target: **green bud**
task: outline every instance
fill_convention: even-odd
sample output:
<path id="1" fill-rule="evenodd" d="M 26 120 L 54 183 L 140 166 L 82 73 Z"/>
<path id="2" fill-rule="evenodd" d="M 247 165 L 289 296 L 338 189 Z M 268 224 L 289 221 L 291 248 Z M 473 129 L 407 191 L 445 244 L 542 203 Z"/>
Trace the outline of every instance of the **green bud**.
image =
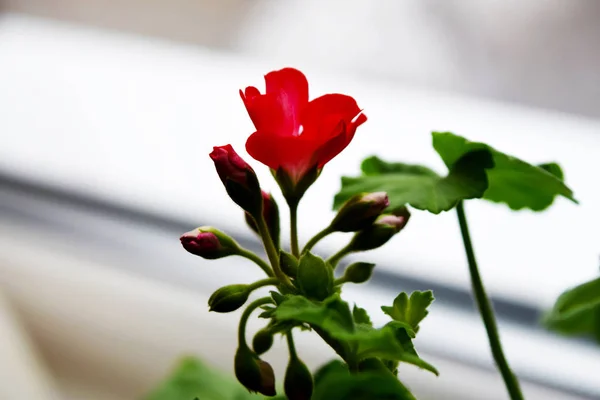
<path id="1" fill-rule="evenodd" d="M 312 395 L 314 385 L 312 376 L 307 366 L 296 356 L 292 356 L 290 359 L 286 370 L 284 382 L 284 392 L 289 400 L 310 400 Z"/>
<path id="2" fill-rule="evenodd" d="M 296 281 L 300 289 L 307 297 L 321 301 L 330 296 L 333 292 L 333 271 L 331 267 L 325 263 L 323 259 L 308 252 L 301 256 L 298 269 Z"/>
<path id="3" fill-rule="evenodd" d="M 217 259 L 233 255 L 239 254 L 240 246 L 231 237 L 213 227 L 203 226 L 182 235 L 180 239 L 182 246 L 189 252 L 207 259 Z"/>
<path id="4" fill-rule="evenodd" d="M 275 377 L 272 367 L 266 362 L 262 360 L 245 345 L 241 345 L 236 352 L 234 360 L 234 368 L 236 377 L 240 383 L 246 387 L 250 392 L 257 392 L 265 396 L 276 396 L 275 385 Z"/>
<path id="5" fill-rule="evenodd" d="M 283 272 L 289 277 L 296 278 L 297 274 L 299 261 L 296 257 L 291 254 L 281 250 L 279 257 L 280 266 Z"/>
<path id="6" fill-rule="evenodd" d="M 329 226 L 333 231 L 346 232 L 355 232 L 366 228 L 371 225 L 389 204 L 388 194 L 384 192 L 376 192 L 374 193 L 364 193 L 358 194 L 349 199 L 340 209 L 338 213 Z"/>
<path id="7" fill-rule="evenodd" d="M 321 173 L 322 168 L 314 167 L 309 170 L 304 172 L 301 176 L 292 176 L 282 168 L 275 170 L 270 170 L 281 189 L 282 193 L 288 204 L 297 204 L 303 196 L 307 189 L 314 183 Z"/>
<path id="8" fill-rule="evenodd" d="M 407 222 L 409 217 L 408 210 L 405 209 L 404 215 L 391 215 L 389 214 L 381 215 L 372 225 L 365 229 L 356 233 L 349 245 L 349 250 L 354 252 L 371 250 L 380 247 L 389 241 L 392 237 L 403 229 Z"/>
<path id="9" fill-rule="evenodd" d="M 241 284 L 234 284 L 232 285 L 224 286 L 213 293 L 207 301 L 211 311 L 222 313 L 226 313 L 234 311 L 244 305 L 250 295 L 249 285 Z"/>
<path id="10" fill-rule="evenodd" d="M 268 328 L 263 328 L 256 333 L 253 339 L 252 345 L 253 349 L 256 354 L 260 355 L 268 351 L 272 346 L 274 340 L 273 335 Z"/>
<path id="11" fill-rule="evenodd" d="M 372 274 L 373 269 L 375 266 L 375 264 L 363 262 L 356 262 L 347 267 L 345 271 L 343 279 L 346 282 L 357 283 L 363 283 L 369 280 Z"/>

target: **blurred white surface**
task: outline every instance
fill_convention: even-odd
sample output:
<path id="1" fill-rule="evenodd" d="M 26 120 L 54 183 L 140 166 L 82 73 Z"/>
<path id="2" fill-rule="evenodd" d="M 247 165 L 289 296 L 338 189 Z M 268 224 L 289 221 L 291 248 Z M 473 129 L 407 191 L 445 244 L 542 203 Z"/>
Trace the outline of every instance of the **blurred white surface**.
<path id="1" fill-rule="evenodd" d="M 22 325 L 18 315 L 12 308 L 2 289 L 4 285 L 0 285 L 0 352 L 2 359 L 0 363 L 0 398 L 5 400 L 16 399 L 55 400 L 59 399 L 54 382 L 45 363 L 39 356 L 37 347 L 31 340 L 26 330 Z M 0 284 L 7 271 L 0 265 Z"/>
<path id="2" fill-rule="evenodd" d="M 263 73 L 284 65 L 263 65 L 238 57 L 185 46 L 71 26 L 66 24 L 8 15 L 0 19 L 0 105 L 2 112 L 0 171 L 151 212 L 188 219 L 192 228 L 198 221 L 209 222 L 233 234 L 246 232 L 237 217 L 239 210 L 227 198 L 207 156 L 213 145 L 231 143 L 243 154 L 244 140 L 253 129 L 236 90 L 250 84 L 260 85 Z M 547 308 L 566 287 L 595 276 L 599 246 L 595 233 L 600 216 L 600 187 L 595 183 L 600 145 L 600 122 L 592 120 L 407 89 L 400 86 L 374 84 L 339 75 L 328 75 L 298 64 L 309 75 L 312 97 L 335 90 L 354 96 L 369 118 L 347 150 L 326 167 L 321 178 L 301 203 L 301 240 L 306 240 L 332 215 L 329 200 L 338 189 L 340 175 L 356 173 L 361 159 L 374 153 L 388 159 L 442 165 L 430 146 L 430 130 L 450 130 L 474 140 L 481 140 L 531 162 L 559 161 L 566 172 L 567 181 L 582 204 L 578 207 L 560 198 L 546 214 L 514 213 L 502 206 L 469 201 L 468 213 L 483 276 L 492 294 Z M 371 254 L 381 264 L 401 264 L 407 274 L 460 287 L 468 287 L 469 282 L 455 216 L 450 212 L 437 217 L 415 211 L 410 228 L 390 245 Z M 339 235 L 318 248 L 327 253 L 344 244 L 347 238 Z M 266 168 L 257 166 L 264 187 L 276 190 Z"/>

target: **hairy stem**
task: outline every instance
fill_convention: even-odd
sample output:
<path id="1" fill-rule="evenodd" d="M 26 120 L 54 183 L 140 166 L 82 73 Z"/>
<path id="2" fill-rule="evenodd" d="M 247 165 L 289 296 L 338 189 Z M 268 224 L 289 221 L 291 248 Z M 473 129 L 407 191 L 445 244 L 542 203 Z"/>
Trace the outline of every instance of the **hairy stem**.
<path id="1" fill-rule="evenodd" d="M 509 365 L 503 351 L 492 305 L 487 295 L 480 275 L 478 269 L 473 248 L 470 237 L 463 202 L 459 202 L 456 208 L 461 232 L 467 257 L 474 295 L 483 321 L 486 329 L 489 342 L 494 359 L 501 374 L 508 392 L 511 400 L 524 400 L 518 380 Z"/>
<path id="2" fill-rule="evenodd" d="M 268 304 L 274 301 L 269 297 L 264 297 L 256 300 L 249 304 L 243 312 L 239 322 L 238 331 L 238 341 L 240 346 L 247 346 L 245 335 L 247 321 L 252 312 L 256 309 L 263 305 Z"/>
<path id="3" fill-rule="evenodd" d="M 351 252 L 350 246 L 346 246 L 340 250 L 332 256 L 331 257 L 327 259 L 327 261 L 332 267 L 335 270 L 340 260 Z"/>
<path id="4" fill-rule="evenodd" d="M 243 249 L 240 249 L 239 255 L 254 262 L 256 264 L 270 277 L 274 276 L 273 271 L 267 262 L 254 253 L 246 249 L 241 248 Z"/>
<path id="5" fill-rule="evenodd" d="M 278 278 L 281 283 L 287 286 L 292 289 L 294 288 L 288 277 L 282 272 L 279 262 L 279 254 L 277 249 L 276 249 L 263 216 L 262 216 L 256 220 L 258 229 L 261 237 L 268 257 L 274 272 L 275 277 Z"/>
<path id="6" fill-rule="evenodd" d="M 298 258 L 300 253 L 299 252 L 298 235 L 297 220 L 297 216 L 298 202 L 293 202 L 289 204 L 290 214 L 290 226 L 291 248 L 291 252 L 294 256 Z"/>
<path id="7" fill-rule="evenodd" d="M 329 226 L 324 229 L 318 233 L 312 238 L 308 241 L 302 250 L 302 254 L 309 252 L 318 242 L 333 232 Z"/>

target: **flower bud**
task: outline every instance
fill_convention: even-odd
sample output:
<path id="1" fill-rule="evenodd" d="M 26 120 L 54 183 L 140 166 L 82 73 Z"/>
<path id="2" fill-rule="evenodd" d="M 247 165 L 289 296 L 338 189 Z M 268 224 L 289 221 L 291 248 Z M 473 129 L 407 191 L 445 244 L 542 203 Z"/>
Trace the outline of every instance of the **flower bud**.
<path id="1" fill-rule="evenodd" d="M 408 220 L 409 216 L 408 212 L 405 208 L 406 211 L 401 212 L 405 215 L 392 215 L 388 214 L 379 216 L 374 223 L 367 228 L 356 233 L 348 246 L 351 251 L 365 251 L 375 249 L 382 246 L 388 241 L 397 233 L 404 228 Z"/>
<path id="2" fill-rule="evenodd" d="M 211 159 L 213 160 L 218 174 L 225 187 L 227 192 L 232 200 L 247 212 L 254 216 L 260 215 L 262 208 L 262 197 L 259 183 L 255 172 L 234 150 L 231 145 L 214 147 L 210 155 Z"/>
<path id="3" fill-rule="evenodd" d="M 181 244 L 188 252 L 210 260 L 238 254 L 240 249 L 238 244 L 230 237 L 224 233 L 212 227 L 204 226 L 183 234 L 180 238 Z"/>
<path id="4" fill-rule="evenodd" d="M 271 237 L 276 246 L 279 247 L 280 237 L 280 223 L 278 206 L 271 194 L 264 191 L 262 191 L 263 206 L 262 211 L 263 218 L 265 219 Z M 259 235 L 259 231 L 255 221 L 251 214 L 246 211 L 245 216 L 246 222 L 251 229 Z"/>
<path id="5" fill-rule="evenodd" d="M 296 281 L 303 294 L 309 298 L 322 301 L 333 293 L 333 270 L 323 259 L 308 252 L 301 256 L 299 263 Z"/>
<path id="6" fill-rule="evenodd" d="M 284 392 L 289 400 L 310 400 L 312 395 L 314 385 L 312 376 L 307 366 L 296 356 L 291 356 L 286 370 L 284 382 Z"/>
<path id="7" fill-rule="evenodd" d="M 211 295 L 208 301 L 209 311 L 213 311 L 221 313 L 226 313 L 234 311 L 241 307 L 247 300 L 251 291 L 249 290 L 249 286 L 244 284 L 235 284 L 221 287 Z"/>
<path id="8" fill-rule="evenodd" d="M 346 282 L 357 283 L 363 283 L 369 280 L 372 274 L 373 269 L 375 266 L 375 264 L 363 262 L 356 262 L 347 267 L 344 274 L 343 279 Z"/>
<path id="9" fill-rule="evenodd" d="M 266 362 L 259 358 L 245 345 L 241 345 L 236 352 L 234 360 L 234 366 L 235 374 L 239 382 L 247 388 L 251 392 L 257 392 L 265 396 L 276 396 L 275 385 L 275 377 L 272 367 Z"/>
<path id="10" fill-rule="evenodd" d="M 343 205 L 330 225 L 331 230 L 342 232 L 352 232 L 364 229 L 371 225 L 376 219 L 389 205 L 389 201 L 387 193 L 383 192 L 377 192 L 373 193 L 365 193 L 356 195 L 351 198 Z"/>
<path id="11" fill-rule="evenodd" d="M 280 253 L 279 259 L 281 270 L 288 276 L 293 278 L 297 277 L 298 266 L 299 262 L 297 258 L 291 254 L 281 250 Z"/>
<path id="12" fill-rule="evenodd" d="M 253 339 L 252 345 L 253 349 L 256 354 L 260 355 L 268 351 L 272 347 L 274 339 L 271 331 L 267 328 L 263 328 L 256 333 Z"/>

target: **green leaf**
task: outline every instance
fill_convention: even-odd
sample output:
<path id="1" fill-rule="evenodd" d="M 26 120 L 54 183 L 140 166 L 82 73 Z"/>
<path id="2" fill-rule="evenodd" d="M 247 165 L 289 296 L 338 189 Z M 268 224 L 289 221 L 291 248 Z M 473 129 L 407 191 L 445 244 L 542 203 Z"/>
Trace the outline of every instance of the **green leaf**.
<path id="1" fill-rule="evenodd" d="M 434 297 L 432 291 L 415 291 L 411 293 L 410 298 L 405 292 L 401 292 L 395 299 L 392 306 L 383 306 L 380 308 L 395 321 L 401 322 L 406 324 L 412 328 L 416 333 L 418 330 L 418 325 L 428 314 L 427 308 L 429 307 L 434 300 Z"/>
<path id="2" fill-rule="evenodd" d="M 364 324 L 372 327 L 372 323 L 370 318 L 366 310 L 355 305 L 354 306 L 352 311 L 354 322 L 357 324 Z"/>
<path id="3" fill-rule="evenodd" d="M 454 134 L 447 132 L 433 132 L 433 146 L 448 167 L 452 168 L 459 159 L 471 151 L 484 149 L 490 151 L 493 157 L 494 168 L 487 171 L 489 186 L 484 195 L 485 199 L 495 202 L 504 203 L 514 210 L 526 208 L 536 211 L 544 210 L 552 204 L 555 197 L 560 195 L 576 203 L 572 190 L 564 184 L 562 171 L 556 162 L 535 166 L 514 157 L 501 152 L 483 143 L 473 142 Z"/>
<path id="4" fill-rule="evenodd" d="M 251 394 L 232 377 L 227 376 L 209 367 L 198 359 L 191 357 L 186 357 L 180 361 L 169 377 L 148 395 L 143 398 L 146 400 L 188 400 L 196 398 L 204 400 L 245 400 L 260 399 L 261 396 Z"/>
<path id="5" fill-rule="evenodd" d="M 448 175 L 443 177 L 423 166 L 398 163 L 389 163 L 373 156 L 364 160 L 361 167 L 364 176 L 356 177 L 342 177 L 342 189 L 334 198 L 334 208 L 340 207 L 344 202 L 357 193 L 384 191 L 388 193 L 390 202 L 389 209 L 395 209 L 407 204 L 417 209 L 429 211 L 436 214 L 452 209 L 460 200 L 482 197 L 488 186 L 486 170 L 493 167 L 491 152 L 482 149 L 463 154 L 451 167 Z"/>
<path id="6" fill-rule="evenodd" d="M 588 336 L 593 338 L 600 344 L 600 277 L 566 291 L 557 300 L 553 308 L 544 318 L 543 323 L 550 329 L 566 335 L 573 335 Z"/>
<path id="7" fill-rule="evenodd" d="M 352 356 L 358 361 L 371 357 L 379 357 L 392 360 L 397 360 L 409 363 L 437 374 L 437 370 L 428 363 L 421 359 L 412 351 L 406 351 L 396 336 L 396 326 L 386 326 L 380 329 L 374 329 L 367 324 L 363 323 L 355 326 L 347 303 L 341 300 L 338 295 L 334 295 L 321 304 L 314 303 L 302 296 L 292 296 L 281 304 L 275 312 L 275 317 L 280 321 L 291 320 L 308 323 L 322 329 L 334 339 L 347 344 L 346 349 L 350 348 L 354 349 Z"/>
<path id="8" fill-rule="evenodd" d="M 415 398 L 410 392 L 396 377 L 389 373 L 371 372 L 361 372 L 352 374 L 343 365 L 337 364 L 329 364 L 315 374 L 315 390 L 313 394 L 312 400 L 373 400 L 377 399 L 384 400 L 415 400 Z"/>
<path id="9" fill-rule="evenodd" d="M 398 339 L 395 327 L 387 325 L 380 329 L 369 329 L 364 326 L 359 330 L 352 334 L 341 333 L 336 337 L 356 344 L 356 356 L 358 360 L 374 357 L 390 360 L 395 360 L 409 363 L 438 375 L 437 369 L 427 362 L 421 359 L 414 350 L 409 337 L 410 347 L 404 348 L 401 341 Z"/>
<path id="10" fill-rule="evenodd" d="M 333 274 L 333 270 L 323 259 L 309 252 L 302 255 L 300 259 L 297 271 L 297 276 L 296 280 L 301 290 L 307 297 L 318 300 L 323 300 L 330 296 L 333 292 L 333 285 L 334 279 Z"/>
<path id="11" fill-rule="evenodd" d="M 286 300 L 276 309 L 275 314 L 276 319 L 282 321 L 289 320 L 293 320 L 315 325 L 323 329 L 332 334 L 336 332 L 354 332 L 354 325 L 351 313 L 347 303 L 341 300 L 338 295 L 334 295 L 319 304 L 313 302 L 302 296 L 292 296 Z"/>

